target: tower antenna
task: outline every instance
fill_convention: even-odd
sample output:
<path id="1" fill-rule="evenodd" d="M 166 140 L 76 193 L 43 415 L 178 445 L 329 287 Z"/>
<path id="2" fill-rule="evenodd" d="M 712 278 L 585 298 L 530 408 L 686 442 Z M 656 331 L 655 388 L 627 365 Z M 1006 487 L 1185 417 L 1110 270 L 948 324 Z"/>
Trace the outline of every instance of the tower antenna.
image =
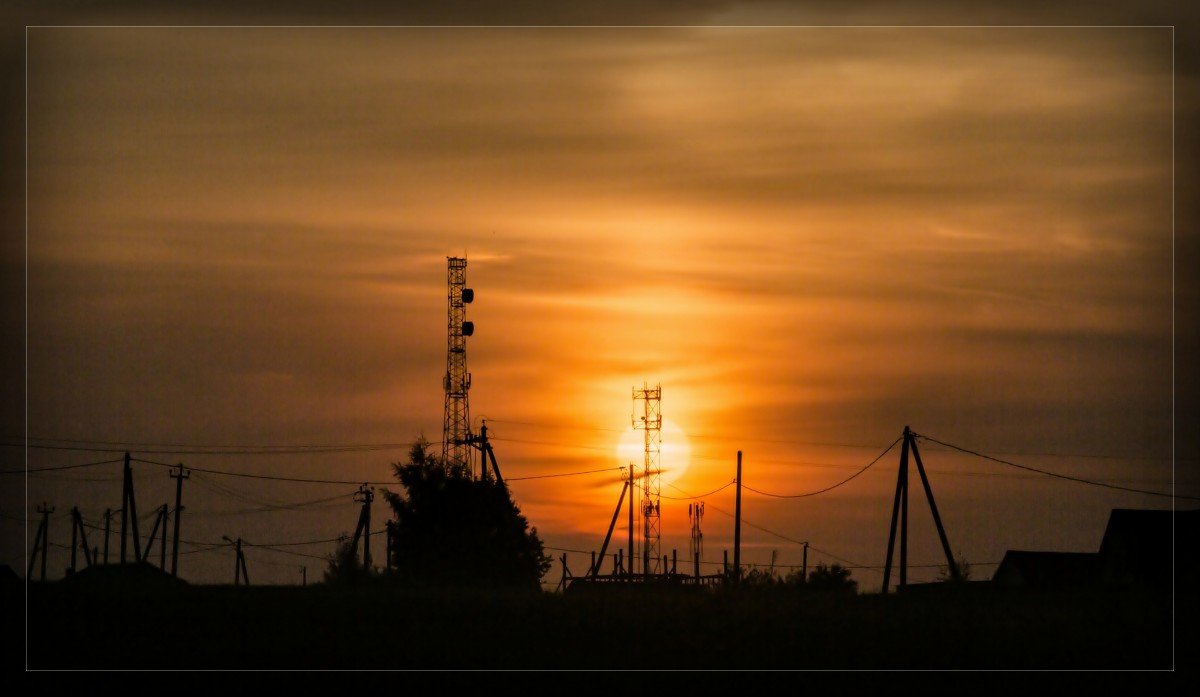
<path id="1" fill-rule="evenodd" d="M 632 417 L 632 428 L 644 431 L 644 462 L 642 508 L 643 517 L 642 534 L 642 561 L 644 574 L 657 573 L 662 562 L 660 550 L 661 543 L 660 504 L 661 476 L 661 385 L 650 388 L 645 382 L 642 389 L 633 388 L 633 401 L 642 403 L 641 415 L 634 413 Z"/>
<path id="2" fill-rule="evenodd" d="M 466 339 L 474 333 L 474 322 L 465 321 L 465 306 L 474 300 L 474 290 L 465 287 L 465 270 L 468 262 L 465 257 L 447 257 L 447 284 L 448 288 L 447 369 L 444 378 L 445 401 L 442 446 L 442 460 L 451 469 L 473 473 L 472 454 L 473 448 L 467 443 L 470 435 L 469 406 L 468 396 L 471 383 L 471 375 L 467 370 Z"/>

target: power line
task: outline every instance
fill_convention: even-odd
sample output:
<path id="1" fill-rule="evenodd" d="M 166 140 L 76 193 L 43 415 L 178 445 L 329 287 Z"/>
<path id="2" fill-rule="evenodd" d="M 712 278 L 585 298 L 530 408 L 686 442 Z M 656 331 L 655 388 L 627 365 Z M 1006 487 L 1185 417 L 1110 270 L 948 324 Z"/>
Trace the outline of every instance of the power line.
<path id="1" fill-rule="evenodd" d="M 792 494 L 788 495 L 771 493 L 759 490 L 744 484 L 741 485 L 744 488 L 759 494 L 776 498 L 800 498 L 813 496 L 830 491 L 846 484 L 864 473 L 879 461 L 898 444 L 903 437 L 901 436 L 894 441 L 882 452 L 869 463 L 849 477 L 835 484 L 816 491 L 798 494 Z"/>
<path id="2" fill-rule="evenodd" d="M 338 484 L 358 485 L 362 484 L 383 485 L 396 484 L 396 481 L 373 481 L 353 480 L 336 480 L 287 477 L 234 472 L 196 467 L 188 465 L 188 469 L 193 471 L 219 475 L 277 481 L 283 481 L 303 483 Z M 178 465 L 132 457 L 131 460 L 147 464 L 173 468 Z"/>
<path id="3" fill-rule="evenodd" d="M 509 477 L 505 478 L 505 482 L 539 479 L 561 477 L 573 476 L 622 470 L 624 468 L 618 467 L 607 468 L 583 471 L 553 474 L 518 477 Z"/>
<path id="4" fill-rule="evenodd" d="M 123 458 L 117 458 L 108 460 L 70 465 L 40 468 L 34 468 L 22 470 L 0 470 L 0 474 L 20 474 L 66 470 L 90 467 L 107 464 L 122 462 Z"/>
<path id="5" fill-rule="evenodd" d="M 1100 487 L 1130 492 L 1156 496 L 1200 501 L 1200 497 L 1138 489 L 1066 475 L 1018 464 L 938 440 L 930 436 L 918 434 L 914 432 L 914 436 L 955 450 L 1001 464 L 1052 477 Z"/>
<path id="6" fill-rule="evenodd" d="M 724 435 L 689 432 L 685 435 L 690 439 L 713 440 L 728 442 L 754 442 L 863 449 L 874 449 L 872 445 L 835 442 L 809 441 L 794 439 L 776 439 L 747 437 L 743 435 Z M 1093 453 L 1033 452 L 1006 452 L 998 453 L 1008 455 L 1115 460 L 1163 461 L 1173 459 L 1168 456 L 1129 456 Z M 607 432 L 624 433 L 624 430 L 585 426 L 573 426 L 560 423 L 488 419 L 489 422 L 503 423 L 568 430 L 585 430 Z M 548 443 L 556 445 L 567 445 L 556 443 Z"/>
<path id="7" fill-rule="evenodd" d="M 39 449 L 99 452 L 118 452 L 135 451 L 145 454 L 237 455 L 308 454 L 397 450 L 411 448 L 414 443 L 374 443 L 321 445 L 317 444 L 257 445 L 151 443 L 112 441 L 30 438 L 41 442 L 0 443 L 4 447 L 23 447 Z M 431 446 L 441 441 L 428 441 Z M 94 445 L 119 447 L 92 447 Z"/>
<path id="8" fill-rule="evenodd" d="M 660 494 L 660 497 L 672 500 L 692 500 L 705 498 L 721 491 L 735 484 L 737 479 L 735 479 L 712 491 L 698 496 L 680 497 L 674 497 Z"/>

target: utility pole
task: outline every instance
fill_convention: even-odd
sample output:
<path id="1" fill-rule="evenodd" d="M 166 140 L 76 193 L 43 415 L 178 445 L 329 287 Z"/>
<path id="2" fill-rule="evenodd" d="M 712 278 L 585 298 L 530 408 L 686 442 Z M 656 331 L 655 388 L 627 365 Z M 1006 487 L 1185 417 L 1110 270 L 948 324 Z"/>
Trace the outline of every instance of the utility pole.
<path id="1" fill-rule="evenodd" d="M 149 535 L 146 547 L 136 561 L 145 562 L 148 558 L 152 550 L 153 545 L 161 530 L 161 568 L 165 569 L 165 550 L 167 505 L 165 503 L 157 509 L 158 511 L 155 517 L 155 522 Z"/>
<path id="2" fill-rule="evenodd" d="M 631 461 L 629 468 L 628 484 L 630 495 L 630 504 L 628 508 L 628 558 L 629 562 L 628 575 L 632 578 L 634 570 L 634 505 L 636 490 L 634 487 L 634 465 Z"/>
<path id="3" fill-rule="evenodd" d="M 300 568 L 302 579 L 302 587 L 306 587 L 307 583 L 307 567 L 303 564 Z"/>
<path id="4" fill-rule="evenodd" d="M 161 527 L 160 550 L 160 569 L 166 571 L 166 554 L 168 505 L 164 503 L 161 509 Z"/>
<path id="5" fill-rule="evenodd" d="M 171 471 L 169 476 L 176 481 L 175 513 L 172 556 L 172 568 L 171 573 L 173 577 L 178 577 L 179 539 L 182 513 L 184 509 L 181 502 L 183 480 L 190 477 L 190 470 L 185 471 L 183 466 L 180 462 L 176 468 Z"/>
<path id="6" fill-rule="evenodd" d="M 46 580 L 48 541 L 48 523 L 50 514 L 54 512 L 55 508 L 49 508 L 45 501 L 37 510 L 42 514 L 41 531 L 41 553 L 40 580 L 44 583 Z"/>
<path id="7" fill-rule="evenodd" d="M 85 528 L 81 514 L 78 507 L 73 507 L 71 512 L 72 520 L 72 532 L 71 573 L 75 573 L 77 569 L 77 548 L 82 547 L 84 558 L 88 567 L 93 566 L 93 556 L 88 544 Z"/>
<path id="8" fill-rule="evenodd" d="M 587 576 L 595 577 L 599 574 L 600 568 L 609 545 L 616 522 L 618 519 L 628 485 L 624 482 L 622 491 L 601 548 L 599 554 L 599 558 L 593 553 L 592 563 Z"/>
<path id="9" fill-rule="evenodd" d="M 908 469 L 909 453 L 911 449 L 930 507 L 952 578 L 958 580 L 960 573 L 952 555 L 950 547 L 917 446 L 914 433 L 906 425 L 903 434 L 904 443 L 902 450 L 889 533 L 889 540 L 886 557 L 882 593 L 887 593 L 891 572 L 897 525 L 899 521 L 900 532 L 899 589 L 906 585 L 907 553 L 908 493 Z"/>
<path id="10" fill-rule="evenodd" d="M 109 541 L 111 524 L 112 510 L 107 508 L 104 515 L 105 524 L 104 529 L 104 534 L 103 563 L 108 566 L 109 562 Z"/>
<path id="11" fill-rule="evenodd" d="M 124 456 L 123 479 L 123 498 L 121 536 L 121 555 L 120 560 L 122 564 L 127 563 L 128 529 L 130 522 L 132 523 L 132 534 L 135 560 L 141 559 L 140 540 L 138 529 L 138 522 L 134 492 L 130 453 L 126 452 Z"/>
<path id="12" fill-rule="evenodd" d="M 735 510 L 734 551 L 734 575 L 735 583 L 740 582 L 741 574 L 740 556 L 741 546 L 741 523 L 742 479 L 742 450 L 737 451 L 737 460 Z"/>
<path id="13" fill-rule="evenodd" d="M 802 582 L 806 584 L 807 582 L 807 561 L 809 542 L 805 541 L 803 544 L 802 573 Z"/>
<path id="14" fill-rule="evenodd" d="M 370 513 L 371 503 L 374 497 L 373 488 L 364 483 L 354 495 L 354 500 L 363 504 L 358 522 L 351 545 L 352 556 L 357 556 L 357 548 L 359 540 L 363 539 L 363 565 L 365 570 L 370 570 L 371 562 L 369 547 L 370 535 Z"/>
<path id="15" fill-rule="evenodd" d="M 235 586 L 240 585 L 240 581 L 244 580 L 245 585 L 249 586 L 248 574 L 246 570 L 246 565 L 242 547 L 243 541 L 239 536 L 236 541 L 231 539 L 227 536 L 223 536 L 224 540 L 235 545 L 236 554 L 235 563 Z"/>
<path id="16" fill-rule="evenodd" d="M 77 507 L 73 507 L 71 511 L 72 524 L 71 545 L 71 558 L 69 570 L 70 575 L 76 572 L 77 551 L 78 543 L 77 534 L 78 530 L 77 519 L 79 512 Z"/>

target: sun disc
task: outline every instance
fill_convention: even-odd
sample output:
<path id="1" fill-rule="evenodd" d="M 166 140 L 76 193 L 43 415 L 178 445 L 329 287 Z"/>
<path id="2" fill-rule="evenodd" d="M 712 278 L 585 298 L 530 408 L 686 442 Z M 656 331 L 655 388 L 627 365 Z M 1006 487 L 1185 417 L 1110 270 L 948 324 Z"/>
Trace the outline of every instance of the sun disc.
<path id="1" fill-rule="evenodd" d="M 679 479 L 686 471 L 690 463 L 691 448 L 683 429 L 673 422 L 664 418 L 662 423 L 659 462 L 661 469 L 661 483 L 664 488 Z M 645 430 L 629 428 L 621 436 L 617 445 L 617 458 L 621 466 L 627 466 L 632 462 L 635 466 L 636 475 L 641 476 L 645 463 Z"/>

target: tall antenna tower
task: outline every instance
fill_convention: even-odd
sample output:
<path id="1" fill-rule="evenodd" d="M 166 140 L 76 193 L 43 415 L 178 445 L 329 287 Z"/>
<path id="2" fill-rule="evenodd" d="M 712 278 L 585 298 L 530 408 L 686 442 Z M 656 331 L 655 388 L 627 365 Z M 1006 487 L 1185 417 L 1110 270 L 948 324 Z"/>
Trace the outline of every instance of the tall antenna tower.
<path id="1" fill-rule="evenodd" d="M 444 378 L 445 404 L 442 443 L 442 457 L 447 466 L 473 474 L 472 454 L 473 448 L 467 443 L 470 428 L 468 395 L 471 383 L 471 374 L 467 371 L 466 352 L 466 338 L 474 333 L 474 322 L 465 321 L 465 306 L 474 300 L 474 290 L 465 287 L 465 270 L 468 262 L 465 258 L 447 257 L 447 280 L 448 290 L 447 369 Z"/>
<path id="2" fill-rule="evenodd" d="M 701 526 L 704 513 L 704 501 L 699 501 L 689 504 L 689 517 L 691 524 L 691 544 L 690 551 L 693 559 L 703 559 L 703 536 Z"/>
<path id="3" fill-rule="evenodd" d="M 644 430 L 644 461 L 642 503 L 643 522 L 642 547 L 643 574 L 658 573 L 661 562 L 660 551 L 661 535 L 660 512 L 661 468 L 661 385 L 650 388 L 645 382 L 642 389 L 633 388 L 633 399 L 635 403 L 635 411 L 632 417 L 633 429 Z M 640 416 L 636 412 L 637 401 L 642 401 L 642 412 Z"/>

